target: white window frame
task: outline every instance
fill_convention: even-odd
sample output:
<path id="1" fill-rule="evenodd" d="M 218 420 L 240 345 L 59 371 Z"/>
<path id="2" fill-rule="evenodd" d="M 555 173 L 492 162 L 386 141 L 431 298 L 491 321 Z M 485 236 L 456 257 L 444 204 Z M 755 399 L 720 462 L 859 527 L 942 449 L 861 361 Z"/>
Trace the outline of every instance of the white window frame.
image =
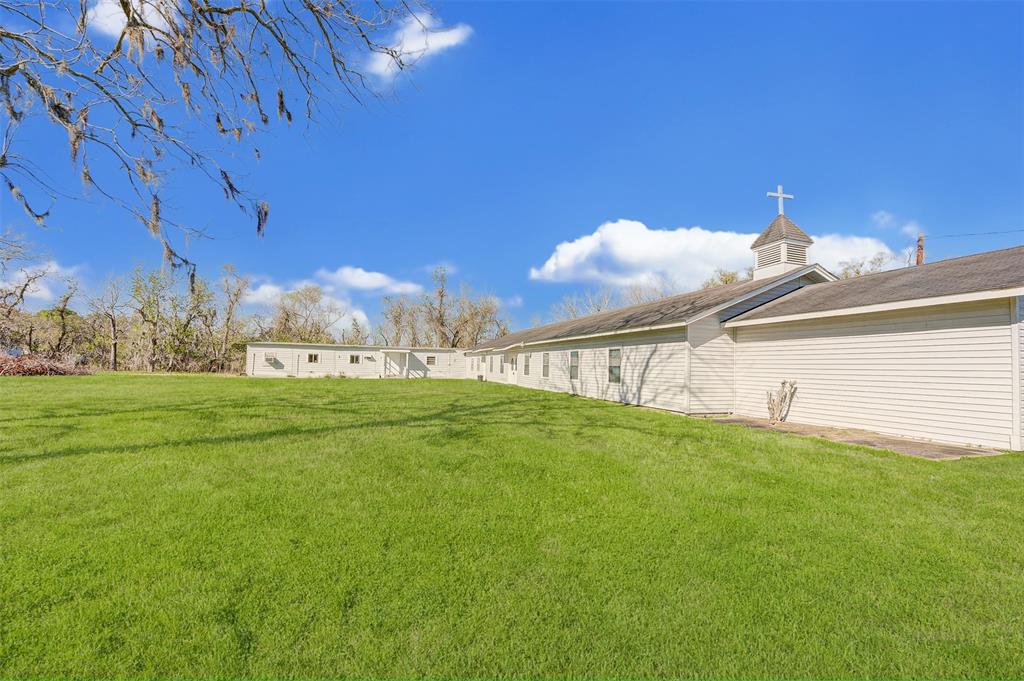
<path id="1" fill-rule="evenodd" d="M 550 357 L 548 352 L 544 352 L 542 355 L 542 378 L 549 378 L 550 374 Z"/>
<path id="2" fill-rule="evenodd" d="M 616 384 L 621 385 L 622 381 L 622 347 L 609 347 L 607 350 L 607 382 L 610 384 Z M 613 367 L 611 358 L 613 352 L 618 352 L 618 364 L 614 366 L 618 369 L 618 374 L 617 379 L 613 381 L 611 377 L 611 370 Z"/>
<path id="3" fill-rule="evenodd" d="M 319 353 L 307 353 L 307 364 L 320 364 L 319 357 L 320 357 Z"/>
<path id="4" fill-rule="evenodd" d="M 524 353 L 523 358 L 524 356 L 524 363 L 523 376 L 529 376 L 530 367 L 530 363 L 531 353 Z"/>
<path id="5" fill-rule="evenodd" d="M 436 356 L 434 355 L 427 355 L 425 362 L 426 366 L 432 366 L 437 367 Z"/>
<path id="6" fill-rule="evenodd" d="M 361 356 L 358 354 L 349 354 L 349 365 L 357 365 L 361 363 Z"/>
<path id="7" fill-rule="evenodd" d="M 581 364 L 580 351 L 576 350 L 570 351 L 569 362 L 569 380 L 572 381 L 579 380 Z M 572 363 L 575 358 L 575 365 Z"/>

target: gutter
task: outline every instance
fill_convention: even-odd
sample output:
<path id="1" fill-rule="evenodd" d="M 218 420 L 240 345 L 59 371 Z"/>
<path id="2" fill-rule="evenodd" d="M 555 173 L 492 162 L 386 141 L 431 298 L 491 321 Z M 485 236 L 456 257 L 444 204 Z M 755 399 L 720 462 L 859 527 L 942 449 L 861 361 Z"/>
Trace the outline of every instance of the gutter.
<path id="1" fill-rule="evenodd" d="M 723 327 L 732 328 L 808 320 L 832 317 L 845 316 L 951 304 L 1006 298 L 1024 295 L 1024 286 L 1015 288 L 984 291 L 979 292 L 913 299 L 870 305 L 841 308 L 835 309 L 751 319 L 738 319 L 726 322 Z"/>

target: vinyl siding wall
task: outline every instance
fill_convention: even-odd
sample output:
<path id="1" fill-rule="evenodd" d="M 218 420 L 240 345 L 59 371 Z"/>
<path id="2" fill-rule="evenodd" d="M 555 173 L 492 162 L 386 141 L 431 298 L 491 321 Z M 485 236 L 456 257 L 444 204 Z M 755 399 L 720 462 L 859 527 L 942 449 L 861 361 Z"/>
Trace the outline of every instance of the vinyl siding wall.
<path id="1" fill-rule="evenodd" d="M 523 387 L 576 394 L 594 398 L 683 412 L 687 411 L 687 392 L 686 385 L 688 348 L 685 328 L 666 332 L 629 334 L 583 342 L 554 343 L 520 350 L 517 356 L 518 368 L 515 383 Z M 620 375 L 621 383 L 608 383 L 608 348 L 621 349 Z M 500 353 L 495 355 L 495 370 L 482 372 L 487 380 L 510 382 L 510 367 L 506 363 L 504 375 L 497 372 Z M 569 380 L 570 354 L 574 350 L 580 354 L 579 380 Z M 543 353 L 549 353 L 549 377 L 543 377 Z M 525 373 L 525 357 L 530 354 L 530 374 Z"/>
<path id="2" fill-rule="evenodd" d="M 1017 355 L 1016 359 L 1017 371 L 1015 378 L 1018 388 L 1017 392 L 1018 396 L 1017 406 L 1018 414 L 1018 430 L 1016 434 L 1016 441 L 1013 446 L 1017 450 L 1024 450 L 1024 296 L 1019 296 L 1015 301 L 1017 312 L 1015 321 L 1017 326 L 1016 335 L 1018 342 L 1015 349 Z"/>
<path id="3" fill-rule="evenodd" d="M 700 414 L 733 412 L 735 408 L 734 374 L 735 370 L 735 345 L 733 333 L 723 328 L 721 323 L 813 282 L 806 277 L 783 284 L 689 325 L 690 363 L 690 413 Z"/>
<path id="4" fill-rule="evenodd" d="M 766 394 L 787 379 L 797 380 L 797 392 L 788 418 L 791 422 L 866 429 L 882 433 L 947 442 L 1009 448 L 1013 415 L 1012 341 L 1009 300 L 1001 300 L 736 328 L 736 412 L 760 418 L 767 417 Z"/>
<path id="5" fill-rule="evenodd" d="M 403 359 L 393 354 L 385 354 L 382 348 L 371 346 L 350 347 L 298 345 L 287 347 L 250 344 L 247 348 L 247 373 L 252 376 L 307 377 L 338 375 L 356 378 L 378 378 L 384 376 L 389 368 L 400 375 L 404 372 L 403 360 L 409 362 L 409 377 L 461 378 L 465 375 L 464 352 L 444 349 L 414 350 Z M 276 361 L 269 364 L 265 359 L 265 353 L 274 353 Z M 359 364 L 350 364 L 349 355 L 357 355 L 361 358 Z M 320 357 L 317 363 L 308 362 L 308 354 L 316 354 Z M 436 358 L 436 366 L 428 366 L 426 362 L 429 355 Z"/>

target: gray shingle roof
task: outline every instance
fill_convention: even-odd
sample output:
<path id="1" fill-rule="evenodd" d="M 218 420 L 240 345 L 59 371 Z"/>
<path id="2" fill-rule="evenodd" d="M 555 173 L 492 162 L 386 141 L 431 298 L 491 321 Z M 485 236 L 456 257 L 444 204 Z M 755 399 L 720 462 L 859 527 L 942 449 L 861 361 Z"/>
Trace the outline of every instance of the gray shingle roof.
<path id="1" fill-rule="evenodd" d="M 735 317 L 732 321 L 743 321 L 826 311 L 934 297 L 1024 287 L 1024 245 L 1011 248 L 955 258 L 914 267 L 909 267 L 837 281 L 810 285 Z"/>
<path id="2" fill-rule="evenodd" d="M 575 319 L 546 325 L 511 333 L 503 337 L 482 343 L 473 350 L 504 348 L 519 344 L 555 340 L 585 335 L 634 329 L 678 323 L 682 324 L 697 315 L 785 277 L 793 276 L 791 272 L 777 277 L 735 283 L 673 296 L 657 301 L 630 306 Z"/>
<path id="3" fill-rule="evenodd" d="M 756 248 L 765 244 L 784 239 L 789 239 L 804 242 L 810 244 L 814 242 L 803 230 L 783 214 L 779 214 L 757 238 L 750 248 Z"/>

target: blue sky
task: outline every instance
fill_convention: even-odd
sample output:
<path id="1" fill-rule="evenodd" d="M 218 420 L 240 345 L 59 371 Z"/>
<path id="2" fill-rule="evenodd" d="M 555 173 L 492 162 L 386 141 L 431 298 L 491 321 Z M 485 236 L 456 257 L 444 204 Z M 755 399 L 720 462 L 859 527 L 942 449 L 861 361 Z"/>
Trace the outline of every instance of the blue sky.
<path id="1" fill-rule="evenodd" d="M 261 143 L 262 161 L 247 165 L 246 187 L 268 198 L 273 213 L 265 238 L 257 239 L 251 223 L 199 177 L 184 170 L 168 177 L 167 202 L 178 218 L 207 230 L 212 238 L 192 241 L 183 249 L 212 277 L 226 261 L 255 278 L 252 306 L 306 280 L 327 285 L 336 297 L 374 319 L 382 293 L 429 286 L 429 268 L 442 261 L 455 269 L 454 279 L 502 298 L 516 327 L 547 316 L 551 305 L 569 292 L 662 277 L 685 289 L 699 282 L 714 266 L 743 267 L 751 261 L 746 244 L 775 216 L 775 202 L 764 195 L 780 182 L 795 196 L 786 213 L 820 241 L 816 256 L 825 264 L 887 248 L 896 254 L 911 246 L 918 229 L 928 234 L 929 260 L 1024 243 L 1024 232 L 948 238 L 943 235 L 1024 230 L 1024 3 L 828 3 L 436 3 L 437 29 L 448 28 L 446 48 L 429 53 L 409 76 L 377 81 L 388 95 L 364 108 L 338 99 L 340 111 L 316 125 L 274 126 Z M 94 200 L 58 203 L 45 231 L 32 227 L 6 195 L 0 202 L 3 225 L 18 228 L 90 287 L 139 263 L 158 267 L 161 250 L 140 225 L 114 207 Z M 54 176 L 79 191 L 70 174 L 64 135 L 38 126 L 24 131 Z"/>

